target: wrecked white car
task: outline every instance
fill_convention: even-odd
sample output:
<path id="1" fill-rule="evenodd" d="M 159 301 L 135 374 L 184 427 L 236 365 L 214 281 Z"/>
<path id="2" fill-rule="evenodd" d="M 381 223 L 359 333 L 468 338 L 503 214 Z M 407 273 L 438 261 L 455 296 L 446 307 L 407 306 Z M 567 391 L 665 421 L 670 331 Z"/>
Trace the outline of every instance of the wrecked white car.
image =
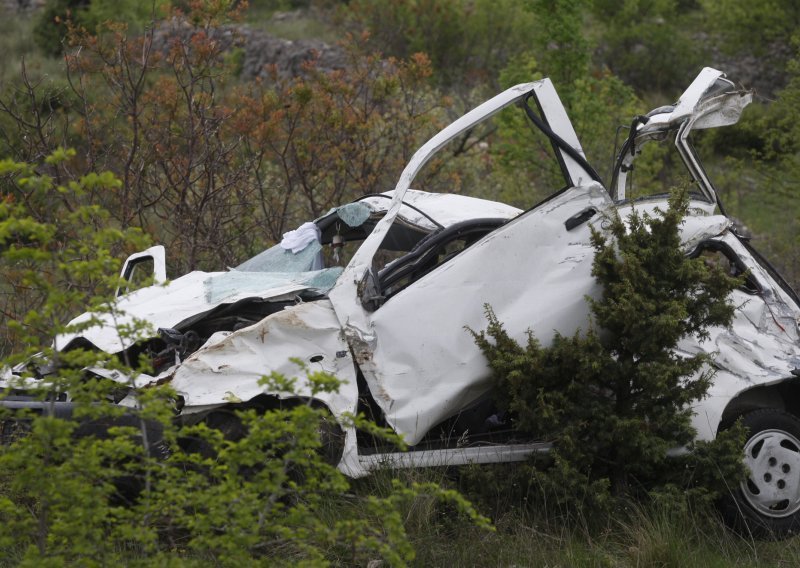
<path id="1" fill-rule="evenodd" d="M 690 214 L 682 228 L 687 254 L 709 251 L 747 278 L 732 300 L 738 308 L 732 328 L 712 330 L 709 341 L 681 346 L 685 349 L 712 352 L 716 375 L 708 397 L 695 405 L 694 425 L 700 439 L 712 439 L 722 424 L 757 411 L 758 423 L 744 449 L 751 476 L 738 490 L 741 508 L 774 529 L 783 532 L 800 526 L 800 345 L 798 341 L 799 297 L 735 230 L 688 139 L 693 130 L 733 125 L 752 98 L 714 69 L 705 68 L 674 106 L 662 107 L 637 120 L 618 156 L 610 186 L 606 188 L 586 157 L 550 80 L 517 85 L 489 100 L 446 127 L 416 152 L 392 191 L 344 205 L 286 235 L 283 242 L 232 269 L 216 273 L 193 272 L 167 282 L 162 246 L 129 257 L 122 274 L 130 281 L 144 265 L 160 284 L 120 295 L 118 307 L 125 314 L 75 335 L 58 337 L 56 347 L 64 351 L 79 346 L 149 358 L 156 372 L 131 378 L 98 367 L 87 371 L 127 384 L 170 383 L 182 399 L 181 418 L 198 421 L 239 405 L 268 409 L 279 398 L 315 396 L 300 379 L 296 393 L 265 392 L 258 379 L 274 370 L 287 376 L 302 375 L 291 358 L 299 358 L 312 369 L 323 369 L 345 382 L 339 392 L 314 397 L 343 423 L 339 468 L 356 477 L 384 464 L 403 467 L 515 461 L 548 448 L 547 443 L 519 442 L 493 406 L 490 375 L 484 357 L 465 328 L 484 329 L 487 302 L 510 333 L 521 340 L 529 328 L 546 344 L 555 329 L 566 336 L 587 325 L 589 310 L 584 296 L 599 293 L 591 271 L 590 225 L 600 228 L 604 215 L 616 208 L 623 217 L 633 206 L 647 211 L 666 204 L 666 195 L 626 200 L 627 176 L 644 144 L 653 141 L 673 142 L 694 184 Z M 518 106 L 549 140 L 564 177 L 564 189 L 526 211 L 491 201 L 450 194 L 432 194 L 410 189 L 417 172 L 446 144 L 512 104 Z M 411 449 L 405 453 L 382 450 L 343 418 L 362 411 L 401 434 Z M 159 335 L 137 341 L 121 339 L 114 329 L 128 317 L 148 321 Z M 355 249 L 346 265 L 338 254 L 343 243 Z M 16 397 L 17 404 L 38 404 Z"/>

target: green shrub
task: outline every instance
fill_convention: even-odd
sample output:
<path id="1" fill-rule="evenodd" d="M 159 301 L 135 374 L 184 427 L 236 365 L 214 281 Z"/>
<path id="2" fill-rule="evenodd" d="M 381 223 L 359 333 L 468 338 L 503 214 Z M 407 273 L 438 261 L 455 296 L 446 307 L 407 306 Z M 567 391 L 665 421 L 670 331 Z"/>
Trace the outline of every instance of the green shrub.
<path id="1" fill-rule="evenodd" d="M 627 0 L 623 1 L 591 0 L 592 14 L 599 22 L 599 55 L 612 71 L 640 93 L 648 93 L 678 91 L 685 86 L 685 78 L 693 76 L 705 61 L 704 44 L 699 40 L 692 24 L 693 11 L 676 0 Z"/>
<path id="2" fill-rule="evenodd" d="M 123 22 L 139 30 L 143 25 L 158 16 L 168 5 L 167 0 L 160 0 L 144 2 L 136 0 L 48 0 L 38 17 L 34 30 L 34 39 L 41 50 L 51 56 L 58 56 L 62 54 L 72 26 L 85 28 L 93 33 L 98 32 L 102 24 L 109 21 Z"/>
<path id="3" fill-rule="evenodd" d="M 800 5 L 793 0 L 769 0 L 765 2 L 753 2 L 746 0 L 699 0 L 711 29 L 718 33 L 724 47 L 733 53 L 750 52 L 757 56 L 774 55 L 767 50 L 774 45 L 786 45 L 791 39 L 800 24 Z"/>
<path id="4" fill-rule="evenodd" d="M 38 17 L 33 32 L 36 43 L 41 50 L 48 55 L 56 57 L 63 52 L 64 42 L 69 30 L 69 22 L 75 23 L 80 14 L 86 10 L 90 0 L 48 0 Z"/>
<path id="5" fill-rule="evenodd" d="M 433 0 L 351 0 L 343 11 L 345 23 L 357 32 L 366 29 L 370 32 L 373 45 L 387 55 L 404 58 L 419 52 L 427 54 L 436 72 L 435 77 L 443 84 L 449 85 L 458 93 L 466 92 L 465 86 L 489 85 L 496 89 L 497 74 L 515 53 L 529 41 L 534 22 L 534 15 L 527 10 L 525 0 L 455 0 L 444 2 Z"/>
<path id="6" fill-rule="evenodd" d="M 16 414 L 3 416 L 5 426 L 25 419 L 28 431 L 0 450 L 0 466 L 6 483 L 0 498 L 0 548 L 5 556 L 16 554 L 29 564 L 49 562 L 103 565 L 135 562 L 212 560 L 223 566 L 345 563 L 359 565 L 377 557 L 392 566 L 410 563 L 415 553 L 405 528 L 410 503 L 460 511 L 480 525 L 488 525 L 459 494 L 432 483 L 402 483 L 394 480 L 384 495 L 353 495 L 348 479 L 323 457 L 319 423 L 327 413 L 310 405 L 301 404 L 257 413 L 254 409 L 230 414 L 241 426 L 242 437 L 229 438 L 204 423 L 181 427 L 174 422 L 173 394 L 163 388 L 139 392 L 136 407 L 126 410 L 99 397 L 103 389 L 89 388 L 80 373 L 65 373 L 50 379 L 49 388 L 69 388 L 71 395 L 84 400 L 73 419 Z M 310 383 L 324 390 L 339 387 L 330 376 L 309 374 Z M 84 430 L 88 420 L 111 425 L 95 434 Z M 272 377 L 266 386 L 289 385 L 283 377 Z"/>
<path id="7" fill-rule="evenodd" d="M 519 53 L 500 71 L 499 78 L 502 87 L 507 88 L 519 83 L 549 77 L 559 94 L 589 162 L 595 165 L 601 175 L 608 172 L 602 167 L 613 162 L 613 142 L 619 125 L 628 123 L 640 105 L 634 91 L 606 68 L 593 69 L 591 61 L 592 42 L 584 37 L 585 1 L 555 2 L 551 0 L 536 0 L 528 4 L 528 9 L 534 12 L 538 23 L 525 50 Z M 549 147 L 549 142 L 542 135 L 532 142 L 529 121 L 521 112 L 499 114 L 497 132 L 491 152 L 503 181 L 498 199 L 525 208 L 551 194 L 563 184 L 563 173 L 550 154 L 537 149 Z"/>
<path id="8" fill-rule="evenodd" d="M 554 440 L 553 464 L 532 471 L 544 493 L 555 503 L 586 503 L 603 508 L 613 503 L 609 497 L 635 495 L 639 488 L 658 488 L 663 491 L 680 482 L 687 465 L 686 460 L 666 457 L 669 449 L 692 445 L 691 404 L 706 394 L 714 371 L 704 368 L 708 355 L 679 356 L 675 352 L 678 342 L 687 337 L 707 338 L 709 326 L 729 324 L 734 310 L 726 298 L 737 282 L 717 267 L 709 267 L 700 259 L 690 259 L 683 252 L 678 229 L 689 205 L 686 189 L 673 193 L 667 210 L 653 217 L 633 211 L 625 222 L 618 217 L 610 218 L 608 233 L 593 232 L 592 240 L 595 250 L 593 274 L 602 287 L 601 298 L 587 298 L 593 315 L 593 325 L 568 338 L 557 333 L 550 346 L 544 349 L 531 331 L 524 346 L 512 339 L 487 305 L 488 330 L 473 335 L 489 361 L 500 393 L 499 403 L 514 417 L 516 428 L 539 439 Z M 727 437 L 719 437 L 717 443 L 690 454 L 687 460 L 720 459 L 719 467 L 706 469 L 724 474 L 741 474 L 741 456 Z M 686 479 L 686 483 L 700 481 L 709 493 L 724 488 L 715 475 L 713 479 Z M 741 430 L 728 435 L 740 441 Z M 725 446 L 721 457 L 715 449 Z"/>
<path id="9" fill-rule="evenodd" d="M 79 331 L 80 326 L 65 323 L 76 306 L 114 315 L 113 291 L 119 283 L 118 269 L 112 250 L 143 243 L 141 232 L 107 227 L 108 215 L 99 207 L 85 202 L 89 187 L 111 191 L 121 185 L 112 174 L 91 174 L 64 187 L 39 170 L 62 167 L 74 157 L 74 152 L 61 150 L 38 166 L 0 160 L 0 174 L 6 182 L 0 195 L 0 274 L 36 292 L 36 308 L 7 321 L 28 351 L 0 362 L 4 396 L 23 390 L 41 402 L 68 399 L 74 404 L 71 418 L 4 408 L 0 418 L 3 445 L 0 454 L 0 555 L 28 565 L 197 564 L 212 562 L 222 566 L 362 564 L 379 557 L 389 565 L 405 565 L 416 554 L 405 527 L 408 503 L 421 501 L 461 513 L 478 526 L 489 526 L 459 494 L 432 483 L 393 483 L 384 495 L 354 495 L 345 476 L 325 457 L 322 421 L 331 419 L 327 412 L 309 403 L 279 404 L 265 410 L 224 408 L 229 436 L 209 423 L 183 424 L 177 417 L 176 394 L 167 387 L 135 388 L 136 371 L 126 362 L 92 350 L 74 349 L 64 352 L 45 347 L 54 334 Z M 326 373 L 306 373 L 312 394 L 337 390 L 340 382 Z M 95 365 L 118 370 L 130 379 L 124 384 L 96 377 L 84 370 Z M 262 380 L 265 392 L 293 392 L 293 380 L 275 375 Z M 115 330 L 126 339 L 147 336 L 153 332 L 137 322 Z M 27 359 L 27 370 L 20 378 L 9 377 L 7 367 Z M 130 404 L 118 405 L 120 388 Z M 360 418 L 352 417 L 354 426 L 367 427 Z M 31 360 L 30 351 L 43 352 Z"/>

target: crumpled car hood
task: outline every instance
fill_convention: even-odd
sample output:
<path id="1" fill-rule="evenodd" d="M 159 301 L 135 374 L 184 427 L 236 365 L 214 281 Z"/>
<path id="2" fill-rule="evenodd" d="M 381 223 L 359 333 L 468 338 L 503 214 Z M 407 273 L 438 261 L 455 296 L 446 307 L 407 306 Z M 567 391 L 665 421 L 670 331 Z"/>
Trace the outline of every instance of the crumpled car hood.
<path id="1" fill-rule="evenodd" d="M 55 340 L 55 348 L 61 350 L 77 338 L 85 339 L 101 350 L 110 353 L 117 353 L 129 347 L 137 341 L 153 336 L 157 328 L 172 328 L 195 317 L 201 316 L 218 306 L 249 298 L 255 298 L 275 300 L 292 298 L 304 290 L 314 290 L 324 293 L 334 284 L 342 269 L 337 267 L 317 271 L 292 273 L 223 271 L 211 272 L 194 271 L 162 286 L 152 286 L 135 291 L 119 299 L 112 313 L 101 313 L 87 312 L 71 321 L 70 325 L 86 324 L 87 328 L 72 333 L 59 335 Z M 144 323 L 150 328 L 143 330 L 133 337 L 122 337 L 118 330 L 131 326 L 137 322 Z"/>

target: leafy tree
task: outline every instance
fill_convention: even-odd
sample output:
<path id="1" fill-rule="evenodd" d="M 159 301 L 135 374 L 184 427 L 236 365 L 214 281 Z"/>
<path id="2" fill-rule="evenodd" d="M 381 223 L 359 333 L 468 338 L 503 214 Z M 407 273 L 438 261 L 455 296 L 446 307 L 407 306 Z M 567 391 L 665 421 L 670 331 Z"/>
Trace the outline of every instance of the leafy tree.
<path id="1" fill-rule="evenodd" d="M 271 166 L 256 174 L 271 185 L 272 192 L 262 191 L 259 207 L 264 211 L 266 228 L 271 239 L 279 240 L 281 234 L 299 220 L 317 217 L 332 207 L 363 194 L 381 192 L 393 188 L 397 177 L 425 134 L 429 134 L 438 123 L 442 100 L 427 85 L 432 73 L 430 60 L 420 53 L 403 60 L 391 58 L 385 60 L 377 55 L 364 55 L 357 40 L 347 47 L 347 69 L 327 74 L 315 71 L 310 64 L 308 77 L 284 82 L 275 77 L 275 86 L 269 90 L 258 84 L 245 87 L 237 95 L 240 110 L 231 123 L 236 132 L 244 137 L 247 150 L 259 161 L 268 160 Z"/>
<path id="2" fill-rule="evenodd" d="M 13 187 L 40 193 L 58 203 L 59 194 L 74 208 L 37 221 L 27 208 L 36 201 L 29 193 L 27 201 L 9 192 L 0 202 L 0 271 L 36 291 L 40 298 L 37 308 L 6 322 L 29 349 L 0 361 L 4 397 L 20 389 L 42 401 L 71 399 L 72 416 L 2 409 L 0 416 L 0 556 L 29 565 L 192 564 L 211 561 L 220 565 L 364 564 L 377 556 L 391 565 L 407 565 L 415 556 L 405 528 L 406 513 L 420 501 L 441 503 L 446 509 L 459 511 L 479 526 L 489 526 L 458 493 L 430 483 L 394 483 L 386 495 L 352 495 L 348 479 L 326 457 L 324 435 L 331 415 L 309 403 L 278 403 L 266 408 L 218 409 L 226 428 L 215 428 L 212 421 L 184 425 L 176 419 L 175 394 L 167 387 L 135 388 L 136 379 L 149 365 L 78 348 L 60 352 L 46 346 L 54 334 L 79 331 L 81 326 L 67 324 L 68 312 L 79 304 L 100 313 L 116 314 L 113 296 L 119 266 L 110 249 L 141 243 L 140 231 L 93 227 L 92 219 L 109 221 L 101 207 L 80 202 L 90 185 L 118 191 L 122 183 L 111 174 L 93 175 L 60 187 L 33 166 L 1 160 L 0 172 Z M 330 375 L 306 371 L 312 393 L 336 391 L 340 382 Z M 266 391 L 293 392 L 294 380 L 275 375 L 262 380 Z M 98 366 L 117 371 L 130 380 L 120 383 L 98 377 L 85 369 Z M 116 329 L 125 339 L 136 339 L 149 331 L 140 323 Z M 22 378 L 10 377 L 8 367 L 23 360 L 27 366 Z M 48 159 L 48 166 L 66 162 L 73 152 L 63 151 Z M 380 429 L 352 416 L 353 423 L 380 434 Z M 130 403 L 120 406 L 120 390 Z M 30 351 L 43 352 L 31 360 Z"/>
<path id="3" fill-rule="evenodd" d="M 729 212 L 744 223 L 757 240 L 759 249 L 780 271 L 795 289 L 800 285 L 800 251 L 798 237 L 800 233 L 800 209 L 796 197 L 796 188 L 800 180 L 800 57 L 800 36 L 795 36 L 792 45 L 792 56 L 782 74 L 785 86 L 776 93 L 776 101 L 765 101 L 755 93 L 755 99 L 734 130 L 710 129 L 699 138 L 698 149 L 713 158 L 705 162 Z M 712 157 L 724 155 L 724 160 Z"/>
<path id="4" fill-rule="evenodd" d="M 792 0 L 770 0 L 758 2 L 752 2 L 745 0 L 700 0 L 699 2 L 707 16 L 706 21 L 720 36 L 725 47 L 733 53 L 749 52 L 759 56 L 767 56 L 774 46 L 788 45 L 800 24 L 800 6 Z"/>
<path id="5" fill-rule="evenodd" d="M 534 40 L 540 65 L 545 72 L 556 84 L 570 85 L 578 79 L 586 77 L 590 64 L 590 43 L 584 35 L 585 0 L 529 0 L 526 7 L 536 15 L 539 24 Z"/>
<path id="6" fill-rule="evenodd" d="M 168 0 L 154 0 L 146 2 L 135 0 L 48 0 L 38 17 L 34 30 L 36 44 L 48 55 L 55 56 L 62 55 L 70 33 L 70 27 L 84 27 L 94 32 L 98 31 L 103 23 L 107 21 L 124 22 L 139 31 L 168 5 Z"/>
<path id="7" fill-rule="evenodd" d="M 527 43 L 535 21 L 533 14 L 524 9 L 525 0 L 455 0 L 444 2 L 433 0 L 351 0 L 342 11 L 344 22 L 358 34 L 365 28 L 370 32 L 371 42 L 382 53 L 404 59 L 418 52 L 425 53 L 431 61 L 436 73 L 434 78 L 463 96 L 476 86 L 491 87 L 490 92 L 496 90 L 498 72 L 521 47 Z"/>
<path id="8" fill-rule="evenodd" d="M 633 113 L 633 91 L 605 69 L 593 71 L 590 64 L 591 42 L 582 38 L 587 7 L 579 0 L 555 3 L 509 0 L 505 3 L 450 3 L 444 6 L 402 1 L 356 10 L 358 3 L 347 6 L 367 25 L 388 27 L 368 39 L 350 40 L 346 69 L 332 73 L 318 73 L 310 62 L 302 79 L 286 80 L 274 74 L 261 81 L 237 83 L 231 63 L 232 36 L 222 28 L 237 12 L 230 2 L 180 4 L 187 10 L 135 34 L 123 25 L 102 23 L 70 38 L 81 49 L 67 56 L 68 81 L 50 93 L 27 81 L 20 92 L 0 97 L 5 143 L 18 160 L 38 160 L 59 146 L 76 147 L 81 160 L 74 160 L 71 176 L 102 168 L 115 172 L 124 183 L 120 191 L 101 200 L 122 227 L 139 226 L 169 248 L 169 272 L 237 264 L 300 222 L 357 195 L 391 189 L 399 171 L 426 134 L 432 133 L 453 101 L 444 99 L 429 85 L 450 73 L 458 78 L 458 93 L 471 100 L 448 112 L 453 116 L 470 107 L 498 77 L 503 86 L 544 75 L 553 76 L 590 160 L 597 164 L 611 163 L 611 143 L 617 126 Z M 456 191 L 473 184 L 475 194 L 526 206 L 560 185 L 558 169 L 541 159 L 548 147 L 528 153 L 528 127 L 521 118 L 500 118 L 495 126 L 466 134 L 449 157 L 432 162 L 419 182 L 421 189 Z M 407 58 L 387 61 L 365 51 L 396 36 L 399 44 L 386 50 Z M 528 49 L 502 68 L 521 44 Z M 431 53 L 429 57 L 414 54 L 418 49 Z"/>
<path id="9" fill-rule="evenodd" d="M 139 226 L 169 249 L 168 266 L 171 273 L 236 264 L 280 238 L 282 233 L 342 202 L 364 194 L 390 190 L 409 156 L 438 121 L 442 100 L 429 86 L 432 65 L 423 55 L 387 60 L 364 53 L 362 39 L 350 39 L 345 70 L 326 73 L 315 69 L 313 60 L 306 64 L 302 78 L 286 79 L 273 72 L 256 81 L 239 82 L 230 55 L 236 39 L 225 26 L 236 18 L 243 5 L 229 2 L 192 2 L 185 13 L 176 11 L 138 35 L 120 23 L 105 23 L 93 30 L 74 30 L 71 40 L 78 49 L 65 57 L 67 80 L 62 91 L 52 95 L 30 80 L 0 96 L 0 147 L 20 161 L 38 161 L 59 146 L 75 147 L 77 156 L 61 174 L 73 179 L 89 171 L 112 170 L 123 183 L 118 192 L 94 195 L 122 227 Z"/>
<path id="10" fill-rule="evenodd" d="M 71 316 L 86 309 L 86 297 L 106 297 L 116 289 L 121 257 L 147 246 L 148 240 L 140 230 L 133 228 L 123 229 L 113 223 L 110 214 L 94 202 L 93 195 L 116 193 L 120 187 L 120 181 L 108 172 L 65 179 L 65 173 L 75 156 L 75 151 L 59 149 L 37 166 L 6 160 L 0 160 L 0 313 L 2 317 L 0 327 L 5 335 L 0 343 L 0 355 L 7 355 L 12 349 L 29 353 L 32 348 L 48 343 L 54 333 L 60 333 Z"/>
<path id="11" fill-rule="evenodd" d="M 671 481 L 684 470 L 686 463 L 666 457 L 669 449 L 690 445 L 695 435 L 690 425 L 691 403 L 705 396 L 714 372 L 703 366 L 709 361 L 708 354 L 685 355 L 675 352 L 682 340 L 707 338 L 709 327 L 729 324 L 734 308 L 726 297 L 738 283 L 717 267 L 708 267 L 701 258 L 688 258 L 681 245 L 679 228 L 689 203 L 686 190 L 673 193 L 667 210 L 653 217 L 633 210 L 628 218 L 611 217 L 607 234 L 595 231 L 592 236 L 595 253 L 593 274 L 603 289 L 599 298 L 587 298 L 594 319 L 591 327 L 568 338 L 557 333 L 549 346 L 544 349 L 530 330 L 526 346 L 511 338 L 488 306 L 489 329 L 473 335 L 486 356 L 502 396 L 500 402 L 511 413 L 518 429 L 541 439 L 554 439 L 554 467 L 539 477 L 555 499 L 576 502 L 587 499 L 602 505 L 611 490 L 614 495 L 629 494 L 639 484 Z M 729 473 L 741 470 L 739 454 L 728 454 L 720 470 Z M 695 457 L 706 456 L 714 450 L 704 449 Z"/>
<path id="12" fill-rule="evenodd" d="M 781 191 L 787 193 L 800 182 L 800 124 L 798 124 L 798 115 L 800 111 L 800 34 L 795 34 L 793 41 L 794 56 L 789 62 L 787 68 L 787 86 L 779 92 L 779 98 L 769 108 L 769 112 L 758 117 L 756 125 L 766 140 L 756 157 L 778 165 L 782 168 Z"/>
<path id="13" fill-rule="evenodd" d="M 618 126 L 627 123 L 637 108 L 638 99 L 632 89 L 606 68 L 594 69 L 591 60 L 593 45 L 583 34 L 586 5 L 583 0 L 556 2 L 548 0 L 536 0 L 528 3 L 527 8 L 534 12 L 539 23 L 530 43 L 530 48 L 514 57 L 500 73 L 500 83 L 505 89 L 518 83 L 549 77 L 558 91 L 589 161 L 604 173 L 598 165 L 611 164 L 613 160 L 613 142 Z M 553 159 L 549 140 L 540 135 L 532 142 L 528 119 L 520 113 L 499 115 L 497 132 L 491 151 L 503 181 L 499 198 L 524 208 L 552 193 L 564 183 L 561 171 Z"/>
<path id="14" fill-rule="evenodd" d="M 63 50 L 63 43 L 68 33 L 68 23 L 80 12 L 84 11 L 89 4 L 89 0 L 49 0 L 38 17 L 38 21 L 33 31 L 36 42 L 40 49 L 50 56 L 59 56 Z"/>

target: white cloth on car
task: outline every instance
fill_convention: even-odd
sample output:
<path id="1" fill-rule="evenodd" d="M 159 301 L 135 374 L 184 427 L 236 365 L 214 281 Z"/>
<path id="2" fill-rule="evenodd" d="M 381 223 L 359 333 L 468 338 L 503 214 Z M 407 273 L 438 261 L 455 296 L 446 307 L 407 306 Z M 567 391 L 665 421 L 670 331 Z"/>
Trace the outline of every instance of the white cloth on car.
<path id="1" fill-rule="evenodd" d="M 296 229 L 283 234 L 283 238 L 280 244 L 281 248 L 296 254 L 306 249 L 312 243 L 316 243 L 319 250 L 315 255 L 309 268 L 312 271 L 324 269 L 324 261 L 322 252 L 320 247 L 321 233 L 316 224 L 312 222 L 306 222 Z"/>
<path id="2" fill-rule="evenodd" d="M 312 242 L 319 242 L 321 235 L 318 227 L 312 222 L 306 222 L 296 229 L 283 234 L 283 238 L 280 245 L 283 249 L 288 250 L 295 254 L 305 249 Z"/>

